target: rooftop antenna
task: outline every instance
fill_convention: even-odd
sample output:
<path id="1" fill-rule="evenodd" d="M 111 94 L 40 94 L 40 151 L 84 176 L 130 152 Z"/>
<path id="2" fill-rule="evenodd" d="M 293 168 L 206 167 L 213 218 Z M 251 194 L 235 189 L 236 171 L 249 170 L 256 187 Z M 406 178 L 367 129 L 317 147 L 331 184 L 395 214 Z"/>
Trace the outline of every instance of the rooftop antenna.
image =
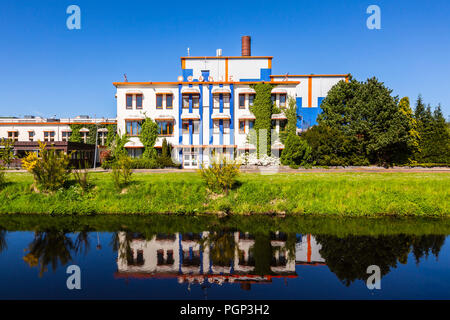
<path id="1" fill-rule="evenodd" d="M 128 82 L 126 72 L 124 75 L 124 82 Z"/>
<path id="2" fill-rule="evenodd" d="M 190 49 L 188 46 L 187 51 L 187 56 L 190 56 Z"/>

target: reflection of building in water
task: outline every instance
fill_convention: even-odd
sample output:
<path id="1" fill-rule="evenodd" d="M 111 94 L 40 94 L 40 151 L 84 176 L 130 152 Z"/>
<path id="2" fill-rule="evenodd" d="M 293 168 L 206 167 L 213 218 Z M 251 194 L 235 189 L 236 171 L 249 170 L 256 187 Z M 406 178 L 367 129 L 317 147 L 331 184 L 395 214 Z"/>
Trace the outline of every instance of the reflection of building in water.
<path id="1" fill-rule="evenodd" d="M 288 238 L 286 234 L 279 232 L 273 233 L 267 241 L 270 247 L 262 247 L 270 253 L 271 259 L 264 260 L 268 265 L 257 270 L 257 259 L 255 259 L 255 244 L 258 240 L 249 233 L 235 232 L 227 233 L 221 238 L 207 232 L 195 233 L 158 234 L 150 240 L 131 234 L 120 232 L 119 237 L 119 244 L 118 271 L 115 277 L 150 278 L 177 278 L 179 283 L 213 283 L 217 284 L 239 282 L 243 289 L 249 289 L 251 283 L 264 283 L 271 282 L 272 278 L 297 278 L 295 267 L 296 263 L 324 262 L 319 253 L 320 245 L 317 244 L 312 236 L 297 237 L 297 242 L 290 252 L 287 244 Z M 267 271 L 261 275 L 261 269 Z M 216 258 L 218 251 L 220 258 Z"/>
<path id="2" fill-rule="evenodd" d="M 325 260 L 321 257 L 320 252 L 321 246 L 316 240 L 314 236 L 309 234 L 302 237 L 300 242 L 296 243 L 295 253 L 296 251 L 296 264 L 320 265 L 325 265 Z"/>

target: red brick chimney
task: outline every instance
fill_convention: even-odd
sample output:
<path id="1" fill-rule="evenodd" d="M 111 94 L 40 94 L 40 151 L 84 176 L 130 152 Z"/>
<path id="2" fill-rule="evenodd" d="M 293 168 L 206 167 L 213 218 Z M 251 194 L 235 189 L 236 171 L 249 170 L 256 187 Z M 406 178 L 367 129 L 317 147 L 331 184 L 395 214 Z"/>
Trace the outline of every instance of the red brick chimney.
<path id="1" fill-rule="evenodd" d="M 249 36 L 242 36 L 242 56 L 251 56 L 251 37 Z"/>

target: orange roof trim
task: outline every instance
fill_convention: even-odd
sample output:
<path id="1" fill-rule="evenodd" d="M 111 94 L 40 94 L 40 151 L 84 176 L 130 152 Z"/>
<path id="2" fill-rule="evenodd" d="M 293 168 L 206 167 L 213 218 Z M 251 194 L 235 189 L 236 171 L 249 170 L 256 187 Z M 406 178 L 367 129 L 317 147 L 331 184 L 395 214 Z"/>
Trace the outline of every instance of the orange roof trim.
<path id="1" fill-rule="evenodd" d="M 188 82 L 182 81 L 184 82 L 113 82 L 113 85 L 117 87 L 118 86 L 139 86 L 139 85 L 143 86 L 150 85 L 167 85 L 190 84 L 196 85 L 205 84 L 234 84 L 238 85 L 240 84 L 245 85 L 257 83 L 261 83 L 280 84 L 280 85 L 285 84 L 290 84 L 295 85 L 300 83 L 300 81 L 256 81 L 234 82 L 197 82 L 199 81 Z"/>
<path id="2" fill-rule="evenodd" d="M 287 77 L 347 77 L 351 75 L 349 74 L 309 74 L 311 75 L 306 74 L 304 75 L 287 75 Z M 286 77 L 286 75 L 270 75 L 271 78 Z"/>

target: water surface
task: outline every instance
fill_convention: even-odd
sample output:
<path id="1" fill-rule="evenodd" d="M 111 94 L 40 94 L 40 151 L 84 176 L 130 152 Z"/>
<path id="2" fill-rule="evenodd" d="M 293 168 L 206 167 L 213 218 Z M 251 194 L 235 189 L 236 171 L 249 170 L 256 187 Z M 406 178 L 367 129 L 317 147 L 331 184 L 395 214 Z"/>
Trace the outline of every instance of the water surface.
<path id="1" fill-rule="evenodd" d="M 448 221 L 432 220 L 319 220 L 298 218 L 286 221 L 272 218 L 224 220 L 214 218 L 166 217 L 157 218 L 95 217 L 72 218 L 4 217 L 0 218 L 0 299 L 450 299 L 450 248 Z M 67 276 L 66 270 L 69 265 L 78 265 L 81 270 L 81 290 L 68 290 L 66 284 Z M 367 269 L 371 264 L 381 267 L 381 290 L 369 290 L 366 285 Z"/>

